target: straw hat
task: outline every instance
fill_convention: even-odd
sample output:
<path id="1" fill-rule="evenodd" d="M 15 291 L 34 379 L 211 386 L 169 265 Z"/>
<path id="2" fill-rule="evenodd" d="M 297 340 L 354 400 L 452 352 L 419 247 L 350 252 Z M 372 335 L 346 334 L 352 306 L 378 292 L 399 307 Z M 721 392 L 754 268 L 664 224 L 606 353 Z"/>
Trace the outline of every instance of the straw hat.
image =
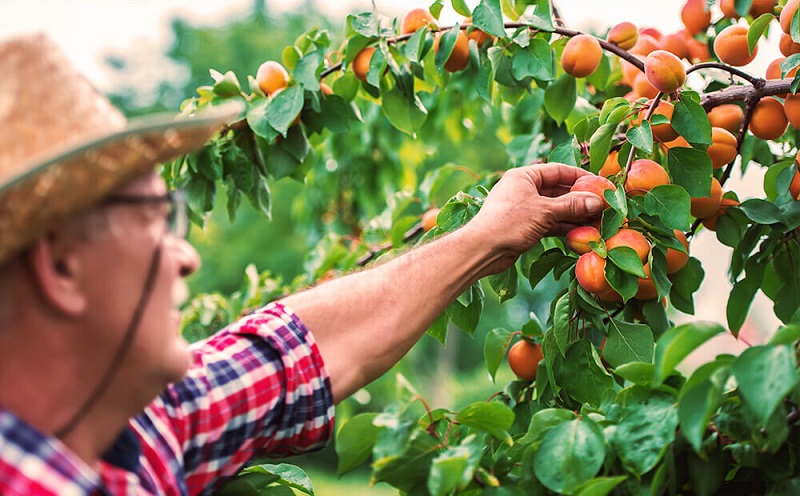
<path id="1" fill-rule="evenodd" d="M 0 264 L 49 230 L 97 202 L 110 193 L 163 162 L 200 148 L 222 124 L 240 116 L 242 104 L 219 107 L 209 113 L 177 120 L 174 114 L 154 116 L 129 123 L 119 111 L 70 65 L 66 56 L 54 42 L 44 35 L 37 34 L 6 40 L 0 44 L 0 119 L 4 125 L 0 137 Z"/>

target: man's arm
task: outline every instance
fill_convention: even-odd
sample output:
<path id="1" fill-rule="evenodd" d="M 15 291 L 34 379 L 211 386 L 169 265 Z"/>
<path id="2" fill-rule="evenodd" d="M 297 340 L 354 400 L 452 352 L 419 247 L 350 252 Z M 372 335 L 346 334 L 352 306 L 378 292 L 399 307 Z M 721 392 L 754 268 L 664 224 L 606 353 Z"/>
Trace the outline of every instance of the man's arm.
<path id="1" fill-rule="evenodd" d="M 602 210 L 602 200 L 589 193 L 568 193 L 575 178 L 588 173 L 580 168 L 549 164 L 509 170 L 491 191 L 478 215 L 462 228 L 437 240 L 419 247 L 375 268 L 352 274 L 285 298 L 281 302 L 295 312 L 314 335 L 331 378 L 334 399 L 337 403 L 384 373 L 402 357 L 455 298 L 481 277 L 505 270 L 523 253 L 548 234 L 561 234 L 576 224 L 584 223 Z"/>

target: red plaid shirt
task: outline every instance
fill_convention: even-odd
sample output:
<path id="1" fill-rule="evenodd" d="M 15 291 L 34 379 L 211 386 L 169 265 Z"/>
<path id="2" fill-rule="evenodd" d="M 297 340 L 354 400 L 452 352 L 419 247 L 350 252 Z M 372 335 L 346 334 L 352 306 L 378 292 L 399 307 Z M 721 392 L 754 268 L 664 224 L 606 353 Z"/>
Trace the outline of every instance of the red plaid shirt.
<path id="1" fill-rule="evenodd" d="M 40 433 L 10 412 L 0 408 L 0 495 L 13 496 L 101 494 L 124 495 L 181 495 L 210 493 L 218 481 L 234 474 L 251 458 L 261 456 L 278 457 L 316 449 L 324 445 L 333 432 L 334 409 L 329 380 L 313 337 L 299 319 L 282 305 L 274 303 L 192 346 L 193 362 L 183 382 L 171 385 L 143 413 L 131 420 L 129 426 L 95 470 L 87 466 L 57 439 Z"/>

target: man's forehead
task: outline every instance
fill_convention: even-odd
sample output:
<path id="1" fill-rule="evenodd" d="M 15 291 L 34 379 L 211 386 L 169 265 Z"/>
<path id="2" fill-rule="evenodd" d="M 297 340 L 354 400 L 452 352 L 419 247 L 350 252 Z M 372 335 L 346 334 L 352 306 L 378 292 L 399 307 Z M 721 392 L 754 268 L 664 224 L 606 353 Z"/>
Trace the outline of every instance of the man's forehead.
<path id="1" fill-rule="evenodd" d="M 154 171 L 149 173 L 142 175 L 119 190 L 114 194 L 163 194 L 168 190 L 163 179 Z"/>

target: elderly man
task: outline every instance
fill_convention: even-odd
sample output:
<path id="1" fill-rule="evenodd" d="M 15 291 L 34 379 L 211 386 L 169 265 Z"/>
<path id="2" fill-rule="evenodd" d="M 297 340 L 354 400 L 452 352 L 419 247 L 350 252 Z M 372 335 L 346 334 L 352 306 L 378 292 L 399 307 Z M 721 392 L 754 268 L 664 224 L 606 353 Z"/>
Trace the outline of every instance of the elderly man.
<path id="1" fill-rule="evenodd" d="M 569 193 L 570 185 L 586 171 L 557 164 L 510 170 L 492 190 L 479 214 L 465 227 L 381 265 L 290 296 L 261 309 L 190 348 L 178 332 L 179 314 L 173 295 L 183 288 L 182 278 L 199 268 L 198 256 L 186 240 L 180 198 L 168 190 L 153 168 L 159 163 L 200 147 L 224 121 L 236 118 L 240 109 L 178 121 L 159 119 L 127 124 L 119 113 L 65 62 L 64 56 L 44 35 L 11 39 L 0 44 L 0 114 L 5 124 L 0 140 L 0 495 L 76 494 L 204 494 L 255 456 L 281 456 L 321 447 L 332 434 L 334 404 L 384 373 L 407 352 L 448 304 L 479 278 L 505 269 L 543 237 L 598 215 L 603 203 L 590 193 Z"/>

